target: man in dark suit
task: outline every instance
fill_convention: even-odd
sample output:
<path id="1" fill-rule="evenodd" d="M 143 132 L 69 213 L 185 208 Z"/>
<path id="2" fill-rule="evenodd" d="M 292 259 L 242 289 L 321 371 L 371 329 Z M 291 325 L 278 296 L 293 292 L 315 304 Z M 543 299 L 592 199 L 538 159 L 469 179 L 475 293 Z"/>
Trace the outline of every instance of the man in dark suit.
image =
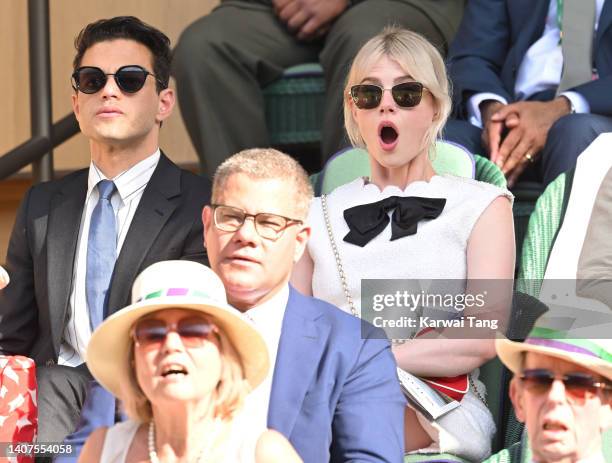
<path id="1" fill-rule="evenodd" d="M 206 245 L 212 269 L 219 275 L 226 289 L 228 301 L 251 318 L 266 340 L 274 369 L 259 387 L 247 398 L 246 411 L 251 418 L 285 435 L 306 463 L 359 461 L 364 462 L 398 462 L 403 460 L 403 427 L 404 401 L 399 387 L 394 360 L 385 333 L 323 301 L 301 295 L 288 284 L 293 267 L 304 251 L 311 230 L 305 223 L 312 192 L 307 176 L 297 162 L 288 156 L 272 149 L 252 149 L 236 154 L 224 162 L 215 173 L 212 205 L 204 208 L 203 215 Z"/>
<path id="2" fill-rule="evenodd" d="M 6 264 L 12 282 L 0 295 L 0 353 L 25 355 L 35 359 L 37 366 L 39 420 L 38 441 L 57 442 L 74 429 L 91 376 L 83 362 L 89 337 L 101 319 L 129 303 L 132 281 L 144 268 L 157 261 L 182 258 L 208 263 L 201 241 L 202 231 L 199 215 L 210 194 L 210 182 L 178 168 L 158 148 L 160 125 L 171 114 L 175 100 L 173 89 L 168 89 L 170 58 L 169 40 L 164 34 L 133 17 L 118 17 L 89 24 L 77 37 L 73 79 L 73 108 L 82 132 L 90 140 L 91 166 L 55 181 L 35 186 L 28 191 L 19 210 L 9 244 Z"/>
<path id="3" fill-rule="evenodd" d="M 462 143 L 473 152 L 488 154 L 502 169 L 512 184 L 527 167 L 525 178 L 537 178 L 547 184 L 560 174 L 574 165 L 577 157 L 600 133 L 612 131 L 612 14 L 612 2 L 601 0 L 564 0 L 562 11 L 556 11 L 560 2 L 554 0 L 472 0 L 468 4 L 459 30 L 450 50 L 450 74 L 454 85 L 455 115 L 464 121 L 450 121 L 447 125 L 446 135 L 448 139 Z M 580 13 L 589 10 L 585 29 L 575 32 L 588 38 L 582 42 L 587 51 L 574 57 L 582 59 L 585 79 L 565 80 L 566 71 L 579 64 L 580 59 L 566 59 L 570 52 L 563 48 L 562 33 L 564 43 L 570 41 L 570 32 L 563 20 L 578 21 Z"/>
<path id="4" fill-rule="evenodd" d="M 279 78 L 285 69 L 302 63 L 321 62 L 326 83 L 325 109 L 322 121 L 322 153 L 325 160 L 348 144 L 342 119 L 342 106 L 345 80 L 352 60 L 362 45 L 389 24 L 396 24 L 422 34 L 445 54 L 458 26 L 464 6 L 464 0 L 221 0 L 220 5 L 208 15 L 197 20 L 183 32 L 174 52 L 173 67 L 183 119 L 200 158 L 202 170 L 211 176 L 220 163 L 231 155 L 243 149 L 270 145 L 266 124 L 262 88 Z"/>

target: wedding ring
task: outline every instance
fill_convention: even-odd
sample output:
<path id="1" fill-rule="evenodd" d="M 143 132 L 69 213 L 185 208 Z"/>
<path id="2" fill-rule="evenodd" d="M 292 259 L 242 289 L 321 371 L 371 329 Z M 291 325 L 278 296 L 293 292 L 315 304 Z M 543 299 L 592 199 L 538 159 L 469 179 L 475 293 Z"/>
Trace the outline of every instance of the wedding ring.
<path id="1" fill-rule="evenodd" d="M 533 163 L 534 161 L 534 155 L 533 157 L 532 153 L 526 153 L 524 157 L 528 162 Z"/>

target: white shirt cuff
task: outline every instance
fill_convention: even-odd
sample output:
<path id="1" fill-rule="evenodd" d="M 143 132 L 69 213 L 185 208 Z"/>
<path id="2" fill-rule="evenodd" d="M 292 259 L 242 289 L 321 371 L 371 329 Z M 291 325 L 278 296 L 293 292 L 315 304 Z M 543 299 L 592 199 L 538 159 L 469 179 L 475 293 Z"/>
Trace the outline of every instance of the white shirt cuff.
<path id="1" fill-rule="evenodd" d="M 505 105 L 507 103 L 506 99 L 496 94 L 487 92 L 479 93 L 473 95 L 468 101 L 467 109 L 468 113 L 468 119 L 471 124 L 476 126 L 482 128 L 481 112 L 479 106 L 483 101 L 488 100 L 493 100 L 498 101 Z"/>
<path id="2" fill-rule="evenodd" d="M 560 96 L 563 96 L 569 99 L 572 104 L 574 108 L 576 113 L 590 113 L 590 106 L 587 100 L 582 95 L 577 92 L 572 91 L 568 91 L 560 94 Z"/>

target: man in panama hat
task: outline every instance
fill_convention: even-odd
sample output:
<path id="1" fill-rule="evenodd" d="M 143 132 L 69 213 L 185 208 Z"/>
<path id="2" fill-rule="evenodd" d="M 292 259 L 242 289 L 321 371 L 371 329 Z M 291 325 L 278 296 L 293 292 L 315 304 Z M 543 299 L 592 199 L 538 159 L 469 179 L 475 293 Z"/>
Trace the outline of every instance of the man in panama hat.
<path id="1" fill-rule="evenodd" d="M 552 318 L 544 316 L 540 319 L 524 342 L 513 342 L 502 338 L 496 341 L 496 350 L 501 360 L 514 374 L 510 387 L 510 395 L 517 418 L 525 424 L 533 462 L 544 463 L 564 462 L 571 463 L 604 463 L 604 432 L 612 422 L 612 339 L 565 339 L 565 333 L 550 327 Z M 523 450 L 523 458 L 519 457 L 522 461 L 527 459 Z"/>

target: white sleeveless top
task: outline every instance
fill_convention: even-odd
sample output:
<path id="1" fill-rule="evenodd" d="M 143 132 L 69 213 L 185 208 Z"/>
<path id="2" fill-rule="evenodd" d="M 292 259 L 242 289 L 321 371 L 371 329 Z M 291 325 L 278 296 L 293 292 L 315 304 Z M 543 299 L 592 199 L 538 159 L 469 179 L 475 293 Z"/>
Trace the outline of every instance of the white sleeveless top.
<path id="1" fill-rule="evenodd" d="M 450 175 L 435 175 L 429 182 L 419 181 L 411 183 L 403 190 L 394 186 L 387 187 L 382 191 L 364 178 L 359 178 L 332 191 L 327 198 L 329 217 L 335 241 L 339 251 L 349 290 L 356 308 L 361 314 L 361 279 L 467 279 L 466 251 L 468 239 L 477 220 L 492 201 L 499 196 L 507 196 L 512 202 L 513 196 L 507 191 L 487 183 Z M 416 196 L 447 199 L 442 213 L 436 219 L 419 221 L 416 234 L 391 241 L 391 223 L 364 247 L 342 241 L 349 230 L 343 215 L 345 209 L 382 200 L 391 196 Z M 321 197 L 313 198 L 308 219 L 312 230 L 308 245 L 308 251 L 314 263 L 312 287 L 314 296 L 331 303 L 350 313 L 330 243 L 321 204 Z"/>
<path id="2" fill-rule="evenodd" d="M 259 429 L 243 414 L 237 414 L 232 423 L 232 428 L 227 439 L 223 445 L 228 450 L 223 461 L 235 463 L 255 463 L 255 451 L 257 442 L 262 433 L 266 429 Z M 100 459 L 100 463 L 125 463 L 128 452 L 137 431 L 141 423 L 132 420 L 128 420 L 116 424 L 108 429 L 106 434 Z"/>
<path id="3" fill-rule="evenodd" d="M 354 305 L 361 315 L 361 279 L 454 279 L 465 288 L 467 273 L 467 243 L 475 223 L 492 201 L 501 195 L 513 201 L 513 196 L 507 191 L 487 183 L 450 175 L 435 175 L 429 182 L 421 181 L 410 183 L 405 190 L 392 186 L 382 190 L 362 177 L 337 188 L 327 196 L 329 219 Z M 419 221 L 416 234 L 391 241 L 391 224 L 363 247 L 342 241 L 349 230 L 343 215 L 345 209 L 382 200 L 391 196 L 416 196 L 447 199 L 442 213 L 435 219 Z M 418 415 L 422 425 L 434 442 L 426 449 L 419 449 L 420 453 L 452 453 L 471 461 L 482 461 L 491 453 L 491 438 L 495 432 L 495 426 L 490 412 L 471 387 L 458 408 L 431 423 Z M 308 219 L 312 231 L 307 248 L 314 263 L 312 288 L 314 296 L 331 303 L 350 313 L 328 235 L 320 198 L 313 198 Z M 479 372 L 477 368 L 471 375 L 480 395 L 487 394 L 484 385 L 477 379 Z"/>

